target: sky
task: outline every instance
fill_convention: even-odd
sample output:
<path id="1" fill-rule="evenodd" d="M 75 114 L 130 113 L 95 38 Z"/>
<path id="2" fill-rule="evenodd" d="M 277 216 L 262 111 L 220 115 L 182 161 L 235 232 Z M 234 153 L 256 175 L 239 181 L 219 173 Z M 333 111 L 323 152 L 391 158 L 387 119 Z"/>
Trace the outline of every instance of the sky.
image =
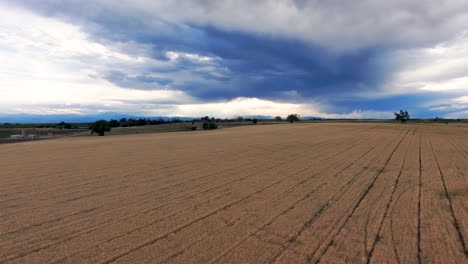
<path id="1" fill-rule="evenodd" d="M 143 116 L 174 116 L 197 117 L 206 115 L 226 118 L 244 115 L 285 116 L 292 113 L 308 116 L 331 118 L 393 118 L 394 111 L 408 110 L 413 117 L 437 117 L 468 118 L 468 0 L 420 0 L 368 1 L 260 0 L 256 1 L 232 0 L 149 1 L 139 0 L 41 0 L 0 0 L 0 115 L 20 114 L 61 115 L 66 114 L 87 115 L 107 113 L 122 113 Z"/>

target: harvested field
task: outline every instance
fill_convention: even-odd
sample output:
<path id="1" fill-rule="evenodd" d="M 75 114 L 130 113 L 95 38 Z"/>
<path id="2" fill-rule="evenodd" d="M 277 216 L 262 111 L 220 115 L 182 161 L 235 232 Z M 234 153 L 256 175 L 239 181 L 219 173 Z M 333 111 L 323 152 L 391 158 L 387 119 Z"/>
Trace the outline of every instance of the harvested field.
<path id="1" fill-rule="evenodd" d="M 67 138 L 50 141 L 0 145 L 0 263 L 410 263 L 468 263 L 468 125 L 356 123 L 308 123 L 301 124 L 239 127 L 219 130 L 105 137 Z"/>

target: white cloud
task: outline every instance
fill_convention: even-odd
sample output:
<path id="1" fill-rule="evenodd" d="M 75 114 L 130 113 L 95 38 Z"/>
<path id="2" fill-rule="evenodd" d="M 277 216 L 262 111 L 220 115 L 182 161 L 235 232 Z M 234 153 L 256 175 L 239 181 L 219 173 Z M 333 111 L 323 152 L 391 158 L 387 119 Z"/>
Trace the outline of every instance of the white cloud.
<path id="1" fill-rule="evenodd" d="M 217 58 L 206 56 L 202 56 L 197 54 L 181 52 L 172 51 L 168 51 L 167 50 L 166 55 L 170 60 L 174 60 L 185 59 L 193 62 L 204 63 L 210 62 L 216 59 Z"/>
<path id="2" fill-rule="evenodd" d="M 464 96 L 460 97 L 455 99 L 456 102 L 468 104 L 468 96 Z"/>
<path id="3" fill-rule="evenodd" d="M 50 60 L 58 60 L 67 58 L 84 57 L 91 57 L 94 59 L 113 60 L 118 60 L 134 62 L 139 62 L 143 59 L 138 57 L 133 58 L 125 54 L 118 52 L 98 43 L 89 40 L 86 34 L 81 31 L 80 27 L 53 19 L 35 15 L 30 12 L 24 10 L 3 6 L 1 6 L 0 13 L 2 19 L 0 22 L 1 28 L 0 39 L 2 47 L 9 47 L 14 49 L 16 53 L 28 53 L 28 55 L 44 57 Z"/>
<path id="4" fill-rule="evenodd" d="M 468 96 L 459 96 L 454 98 L 442 100 L 441 99 L 428 102 L 425 106 L 431 111 L 436 112 L 439 117 L 450 118 L 468 118 Z"/>
<path id="5" fill-rule="evenodd" d="M 441 117 L 451 119 L 459 119 L 457 118 L 467 119 L 468 117 L 468 110 L 463 110 L 465 111 L 452 112 Z"/>
<path id="6" fill-rule="evenodd" d="M 275 102 L 256 98 L 240 98 L 230 101 L 201 104 L 182 91 L 166 90 L 161 87 L 151 86 L 139 91 L 129 83 L 124 89 L 102 78 L 109 72 L 116 71 L 123 72 L 127 77 L 135 78 L 151 69 L 147 77 L 173 80 L 175 86 L 190 82 L 203 82 L 215 87 L 215 80 L 229 77 L 229 69 L 219 69 L 215 63 L 219 58 L 175 50 L 163 51 L 168 60 L 158 60 L 150 57 L 150 47 L 132 42 L 97 42 L 91 39 L 81 27 L 53 18 L 46 18 L 25 10 L 0 4 L 0 61 L 9 63 L 0 64 L 0 112 L 37 111 L 62 111 L 83 112 L 87 109 L 169 113 L 174 109 L 178 115 L 192 115 L 220 113 L 224 115 L 283 115 L 290 112 L 323 117 L 354 117 L 358 118 L 387 117 L 387 112 L 362 111 L 356 110 L 346 114 L 335 115 L 322 112 L 319 104 Z M 468 1 L 390 1 L 385 2 L 367 1 L 329 1 L 325 2 L 281 0 L 277 1 L 150 1 L 136 0 L 112 1 L 108 0 L 94 1 L 84 0 L 65 4 L 84 17 L 102 15 L 99 10 L 111 14 L 115 13 L 145 24 L 151 28 L 161 20 L 179 25 L 188 24 L 213 26 L 225 30 L 241 31 L 276 38 L 288 38 L 323 46 L 339 52 L 343 51 L 350 52 L 369 47 L 399 47 L 398 51 L 390 54 L 391 59 L 384 62 L 397 67 L 389 70 L 395 74 L 377 95 L 454 91 L 463 92 L 468 90 L 468 33 L 460 33 L 468 24 Z M 185 60 L 192 62 L 198 66 L 187 70 L 182 69 L 177 72 L 158 72 L 154 69 L 168 69 Z M 284 97 L 296 102 L 301 102 L 293 88 L 285 87 Z M 63 5 L 63 1 L 48 0 L 43 5 Z M 200 72 L 209 74 L 214 79 L 204 80 Z M 56 106 L 63 105 L 64 109 L 53 109 L 45 105 Z M 453 41 L 443 41 L 456 35 L 460 34 Z M 418 48 L 408 48 L 414 45 Z"/>
<path id="7" fill-rule="evenodd" d="M 393 112 L 380 111 L 368 110 L 361 110 L 357 109 L 359 110 L 354 110 L 349 113 L 333 114 L 325 114 L 324 117 L 331 118 L 356 119 L 391 119 L 395 116 Z"/>
<path id="8" fill-rule="evenodd" d="M 228 0 L 210 1 L 199 0 L 189 1 L 178 0 L 167 1 L 127 0 L 117 2 L 108 0 L 98 2 L 109 9 L 130 14 L 136 18 L 140 18 L 148 25 L 156 24 L 159 18 L 175 23 L 183 23 L 214 26 L 226 30 L 233 30 L 259 34 L 273 37 L 290 38 L 327 47 L 337 51 L 351 51 L 363 48 L 377 46 L 402 46 L 423 45 L 440 42 L 445 39 L 452 37 L 468 24 L 468 2 L 463 0 L 451 0 L 442 2 L 433 0 L 410 1 L 406 0 L 384 1 L 313 1 L 291 0 L 264 0 L 252 1 L 244 0 L 232 1 Z"/>
<path id="9" fill-rule="evenodd" d="M 421 90 L 428 91 L 434 91 L 438 92 L 440 91 L 461 90 L 468 90 L 468 76 L 466 77 L 453 78 L 451 79 L 432 82 L 421 82 Z"/>
<path id="10" fill-rule="evenodd" d="M 368 111 L 354 110 L 349 113 L 334 114 L 326 113 L 321 111 L 322 107 L 319 103 L 314 103 L 310 102 L 306 104 L 280 102 L 255 98 L 247 98 L 241 97 L 228 101 L 212 103 L 177 105 L 174 111 L 180 116 L 196 116 L 215 115 L 216 117 L 231 118 L 240 115 L 253 115 L 276 116 L 280 116 L 285 117 L 290 114 L 296 113 L 302 116 L 309 116 L 327 118 L 392 118 L 394 114 L 388 112 Z"/>
<path id="11" fill-rule="evenodd" d="M 390 53 L 384 63 L 391 66 L 388 73 L 389 79 L 382 87 L 384 95 L 395 94 L 406 94 L 432 92 L 437 92 L 441 93 L 448 92 L 468 92 L 468 31 L 456 35 L 455 39 L 438 43 L 438 44 L 428 48 L 418 48 L 398 50 Z"/>
<path id="12" fill-rule="evenodd" d="M 214 27 L 229 31 L 238 31 L 263 35 L 275 38 L 288 38 L 326 47 L 336 51 L 352 51 L 374 46 L 399 47 L 422 46 L 434 44 L 453 37 L 468 25 L 468 2 L 464 0 L 448 0 L 444 1 L 428 0 L 363 1 L 357 0 L 342 1 L 338 0 L 324 1 L 290 0 L 259 0 L 255 1 L 245 0 L 221 0 L 215 1 L 197 0 L 187 1 L 183 0 L 163 1 L 133 0 L 88 0 L 74 1 L 48 0 L 37 3 L 25 0 L 17 0 L 27 6 L 48 11 L 53 14 L 77 16 L 79 20 L 87 19 L 95 20 L 110 13 L 115 13 L 143 24 L 155 30 L 160 30 L 161 20 L 177 24 L 201 25 Z M 13 1 L 0 0 L 9 3 Z"/>
<path id="13" fill-rule="evenodd" d="M 112 70 L 124 70 L 129 77 L 134 77 L 147 67 L 169 67 L 179 60 L 189 60 L 203 65 L 195 70 L 217 73 L 216 69 L 210 63 L 218 58 L 198 55 L 198 54 L 170 51 L 166 53 L 170 61 L 157 61 L 143 55 L 130 56 L 120 51 L 125 43 L 108 46 L 91 41 L 79 27 L 49 18 L 44 18 L 24 10 L 3 8 L 0 12 L 0 17 L 5 18 L 0 21 L 1 34 L 0 39 L 0 60 L 8 63 L 0 65 L 0 113 L 62 114 L 86 114 L 100 112 L 121 112 L 151 115 L 168 115 L 191 116 L 214 115 L 228 117 L 238 115 L 285 115 L 289 113 L 314 114 L 319 112 L 308 105 L 276 102 L 252 98 L 239 98 L 225 102 L 207 103 L 199 102 L 182 91 L 172 90 L 135 90 L 130 87 L 122 88 L 100 77 L 104 72 Z M 177 73 L 177 81 L 192 80 L 196 77 L 190 72 Z"/>
<path id="14" fill-rule="evenodd" d="M 292 113 L 299 113 L 304 115 L 313 111 L 309 105 L 285 103 L 277 102 L 255 98 L 237 98 L 229 101 L 210 103 L 193 104 L 179 105 L 176 110 L 178 115 L 185 116 L 202 116 L 215 114 L 220 117 L 233 117 L 239 115 L 252 115 L 283 116 Z"/>
<path id="15" fill-rule="evenodd" d="M 0 112 L 5 113 L 25 112 L 30 113 L 86 113 L 92 111 L 100 111 L 99 109 L 135 112 L 142 111 L 129 101 L 146 101 L 166 103 L 168 101 L 183 103 L 195 101 L 190 96 L 181 91 L 173 90 L 133 90 L 129 87 L 121 88 L 103 79 L 98 78 L 105 72 L 116 69 L 125 71 L 130 75 L 137 75 L 143 69 L 147 67 L 167 67 L 168 61 L 157 61 L 145 56 L 131 56 L 118 50 L 128 43 L 116 43 L 116 47 L 102 45 L 91 40 L 79 27 L 49 18 L 44 18 L 27 11 L 0 5 L 0 59 L 1 63 L 0 68 Z M 137 46 L 133 42 L 127 44 Z M 72 107 L 78 104 L 82 107 Z"/>

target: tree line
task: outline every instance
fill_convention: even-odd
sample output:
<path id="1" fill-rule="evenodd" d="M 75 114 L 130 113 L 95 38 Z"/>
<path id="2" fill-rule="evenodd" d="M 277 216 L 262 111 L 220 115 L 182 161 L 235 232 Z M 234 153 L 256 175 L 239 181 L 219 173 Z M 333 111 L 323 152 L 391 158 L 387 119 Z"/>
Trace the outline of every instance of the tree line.
<path id="1" fill-rule="evenodd" d="M 108 120 L 99 120 L 89 125 L 89 129 L 91 130 L 91 133 L 95 133 L 100 136 L 104 136 L 106 132 L 110 132 L 112 128 L 121 127 L 130 127 L 141 126 L 154 125 L 169 124 L 187 122 L 192 122 L 192 131 L 197 129 L 196 123 L 202 123 L 202 128 L 206 130 L 217 129 L 218 127 L 218 123 L 225 122 L 252 122 L 253 124 L 257 124 L 259 120 L 256 118 L 245 118 L 241 116 L 234 118 L 229 119 L 227 118 L 222 119 L 214 117 L 205 116 L 203 117 L 194 119 L 191 121 L 183 121 L 178 118 L 174 118 L 167 120 L 162 118 L 156 119 L 138 118 L 140 119 L 126 118 L 122 118 L 118 120 L 114 119 Z M 300 121 L 299 114 L 291 114 L 286 117 L 286 121 L 291 123 L 295 122 Z M 282 117 L 278 116 L 274 118 L 277 121 L 283 121 Z"/>

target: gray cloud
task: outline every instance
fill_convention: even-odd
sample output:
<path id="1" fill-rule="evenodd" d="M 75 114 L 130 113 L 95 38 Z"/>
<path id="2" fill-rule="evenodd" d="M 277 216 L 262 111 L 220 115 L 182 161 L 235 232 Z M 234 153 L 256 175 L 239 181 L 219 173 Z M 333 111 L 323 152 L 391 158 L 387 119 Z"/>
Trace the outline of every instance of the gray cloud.
<path id="1" fill-rule="evenodd" d="M 432 0 L 409 1 L 405 0 L 385 1 L 361 1 L 357 0 L 343 1 L 334 0 L 328 1 L 283 0 L 235 1 L 224 0 L 214 1 L 198 0 L 186 1 L 182 0 L 166 1 L 125 0 L 119 1 L 104 0 L 98 1 L 93 0 L 71 1 L 47 0 L 45 1 L 18 1 L 29 7 L 58 15 L 69 15 L 91 19 L 91 21 L 114 20 L 113 23 L 121 23 L 122 27 L 137 28 L 138 24 L 146 25 L 140 30 L 157 29 L 163 34 L 167 23 L 180 24 L 193 24 L 205 26 L 211 26 L 225 30 L 233 30 L 275 37 L 285 37 L 341 51 L 348 51 L 377 46 L 393 46 L 404 47 L 418 45 L 430 45 L 452 37 L 468 24 L 468 2 L 461 0 L 438 1 Z"/>
<path id="2" fill-rule="evenodd" d="M 76 26 L 92 41 L 110 49 L 99 56 L 94 51 L 87 55 L 76 50 L 73 66 L 86 68 L 88 76 L 109 81 L 118 86 L 133 90 L 175 89 L 206 102 L 239 97 L 254 97 L 275 100 L 281 97 L 292 102 L 317 98 L 330 102 L 338 100 L 345 111 L 356 109 L 370 110 L 381 106 L 373 101 L 364 106 L 363 99 L 370 96 L 383 97 L 419 92 L 468 89 L 466 50 L 468 38 L 459 35 L 468 30 L 468 2 L 454 0 L 441 2 L 432 0 L 412 1 L 310 1 L 300 0 L 218 1 L 196 0 L 189 1 L 97 0 L 66 1 L 54 0 L 20 0 L 13 2 L 45 17 L 52 17 Z M 402 101 L 390 98 L 386 110 Z M 67 50 L 56 60 L 71 60 Z M 430 50 L 441 43 L 446 46 L 441 49 Z M 12 1 L 0 0 L 5 5 L 11 5 Z M 52 57 L 45 51 L 46 58 Z"/>
<path id="3" fill-rule="evenodd" d="M 163 89 L 169 85 L 173 82 L 171 79 L 156 77 L 150 75 L 146 75 L 128 76 L 127 74 L 120 71 L 111 71 L 107 73 L 101 77 L 121 87 L 127 88 L 147 90 L 158 90 Z"/>

